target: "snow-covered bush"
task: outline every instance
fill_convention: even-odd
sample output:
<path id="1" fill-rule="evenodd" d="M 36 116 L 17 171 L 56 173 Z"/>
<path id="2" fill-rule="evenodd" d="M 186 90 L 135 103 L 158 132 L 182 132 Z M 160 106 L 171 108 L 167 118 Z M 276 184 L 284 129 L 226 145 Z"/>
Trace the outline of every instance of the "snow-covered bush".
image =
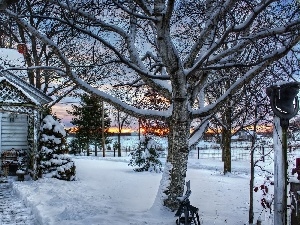
<path id="1" fill-rule="evenodd" d="M 138 166 L 138 168 L 134 168 L 134 171 L 139 172 L 147 171 L 154 172 L 162 172 L 162 164 L 160 160 L 159 159 L 159 155 L 155 148 L 151 144 L 151 142 L 149 138 L 145 138 L 145 140 L 140 142 L 138 148 L 134 151 L 129 154 L 132 156 L 128 165 L 133 166 Z"/>
<path id="2" fill-rule="evenodd" d="M 63 126 L 49 114 L 43 120 L 41 126 L 41 133 L 39 149 L 39 158 L 38 162 L 39 176 L 51 177 L 60 179 L 65 180 L 75 180 L 76 169 L 75 165 L 71 158 L 67 155 L 64 154 L 67 153 L 66 138 L 65 139 L 66 133 Z"/>

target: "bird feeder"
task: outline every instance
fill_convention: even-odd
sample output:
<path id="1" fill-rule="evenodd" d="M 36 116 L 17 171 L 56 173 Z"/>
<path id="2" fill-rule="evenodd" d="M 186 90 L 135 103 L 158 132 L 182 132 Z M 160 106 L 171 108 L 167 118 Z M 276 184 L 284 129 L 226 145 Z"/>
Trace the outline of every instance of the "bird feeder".
<path id="1" fill-rule="evenodd" d="M 27 47 L 25 43 L 20 43 L 17 45 L 17 49 L 19 53 L 23 54 L 23 55 L 27 53 Z"/>
<path id="2" fill-rule="evenodd" d="M 299 109 L 299 104 L 297 95 L 299 91 L 300 86 L 300 82 L 289 82 L 291 83 L 287 83 L 280 85 L 274 85 L 267 88 L 266 92 L 270 99 L 270 101 L 271 107 L 275 115 L 279 117 L 280 119 L 280 124 L 282 128 L 287 129 L 289 125 L 289 119 L 293 118 L 297 113 Z"/>

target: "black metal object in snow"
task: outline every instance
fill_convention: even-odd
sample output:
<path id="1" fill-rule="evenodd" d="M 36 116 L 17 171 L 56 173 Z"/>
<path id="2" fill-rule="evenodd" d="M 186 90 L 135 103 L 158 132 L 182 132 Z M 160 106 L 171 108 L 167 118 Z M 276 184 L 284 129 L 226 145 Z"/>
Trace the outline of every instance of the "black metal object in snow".
<path id="1" fill-rule="evenodd" d="M 296 158 L 296 167 L 292 169 L 292 174 L 293 176 L 296 172 L 298 176 L 297 177 L 298 180 L 300 180 L 300 158 Z"/>
<path id="2" fill-rule="evenodd" d="M 190 202 L 189 198 L 191 194 L 190 185 L 190 180 L 187 182 L 186 183 L 187 189 L 185 195 L 181 198 L 180 199 L 180 205 L 175 215 L 176 216 L 179 218 L 175 220 L 177 225 L 183 224 L 186 225 L 196 224 L 194 225 L 200 225 L 200 222 L 198 213 L 199 209 L 198 208 L 191 205 L 190 206 Z"/>
<path id="3" fill-rule="evenodd" d="M 299 109 L 299 104 L 297 95 L 299 91 L 300 86 L 300 82 L 289 82 L 291 83 L 287 83 L 280 85 L 274 85 L 267 88 L 266 92 L 270 99 L 271 107 L 275 115 L 279 117 L 280 119 L 280 124 L 283 129 L 287 129 L 289 125 L 289 119 L 290 119 L 296 115 Z"/>

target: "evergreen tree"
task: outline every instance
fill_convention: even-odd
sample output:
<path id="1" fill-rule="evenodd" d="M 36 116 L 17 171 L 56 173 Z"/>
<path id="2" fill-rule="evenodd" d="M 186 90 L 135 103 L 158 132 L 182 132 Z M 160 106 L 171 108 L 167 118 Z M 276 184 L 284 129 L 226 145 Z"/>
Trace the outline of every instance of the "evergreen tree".
<path id="1" fill-rule="evenodd" d="M 39 171 L 39 175 L 41 178 L 43 174 L 47 177 L 51 177 L 60 179 L 65 180 L 75 180 L 76 169 L 75 164 L 69 156 L 65 154 L 67 152 L 66 139 L 66 133 L 63 127 L 60 122 L 54 119 L 51 115 L 47 115 L 43 120 L 41 126 L 41 135 L 40 139 L 38 167 Z"/>
<path id="2" fill-rule="evenodd" d="M 131 166 L 138 166 L 138 168 L 134 168 L 134 171 L 139 172 L 147 171 L 154 172 L 162 172 L 162 164 L 160 160 L 159 159 L 159 154 L 155 148 L 151 140 L 150 136 L 145 136 L 145 139 L 141 141 L 138 147 L 139 148 L 129 154 L 132 156 L 128 165 Z"/>
<path id="3" fill-rule="evenodd" d="M 109 130 L 111 120 L 109 118 L 107 110 L 103 109 L 102 102 L 99 98 L 93 95 L 83 94 L 81 97 L 79 106 L 75 105 L 71 105 L 73 110 L 67 112 L 75 117 L 71 121 L 72 124 L 76 126 L 77 130 L 75 134 L 75 137 L 82 148 L 87 147 L 87 154 L 89 157 L 89 144 L 92 143 L 95 145 L 95 153 L 97 155 L 96 146 L 102 146 L 102 111 L 104 110 L 104 132 L 106 143 L 110 141 L 107 138 L 108 128 Z"/>

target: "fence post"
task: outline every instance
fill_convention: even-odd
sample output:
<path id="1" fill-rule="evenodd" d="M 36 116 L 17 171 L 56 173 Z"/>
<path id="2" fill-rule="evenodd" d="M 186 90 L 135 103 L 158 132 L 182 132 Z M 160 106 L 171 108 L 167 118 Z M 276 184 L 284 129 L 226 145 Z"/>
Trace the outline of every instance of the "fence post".
<path id="1" fill-rule="evenodd" d="M 200 156 L 200 147 L 197 148 L 198 152 L 198 160 Z"/>
<path id="2" fill-rule="evenodd" d="M 114 156 L 115 158 L 116 148 L 113 148 L 114 152 Z"/>
<path id="3" fill-rule="evenodd" d="M 265 162 L 265 149 L 263 145 L 262 147 L 262 152 L 263 162 Z"/>

